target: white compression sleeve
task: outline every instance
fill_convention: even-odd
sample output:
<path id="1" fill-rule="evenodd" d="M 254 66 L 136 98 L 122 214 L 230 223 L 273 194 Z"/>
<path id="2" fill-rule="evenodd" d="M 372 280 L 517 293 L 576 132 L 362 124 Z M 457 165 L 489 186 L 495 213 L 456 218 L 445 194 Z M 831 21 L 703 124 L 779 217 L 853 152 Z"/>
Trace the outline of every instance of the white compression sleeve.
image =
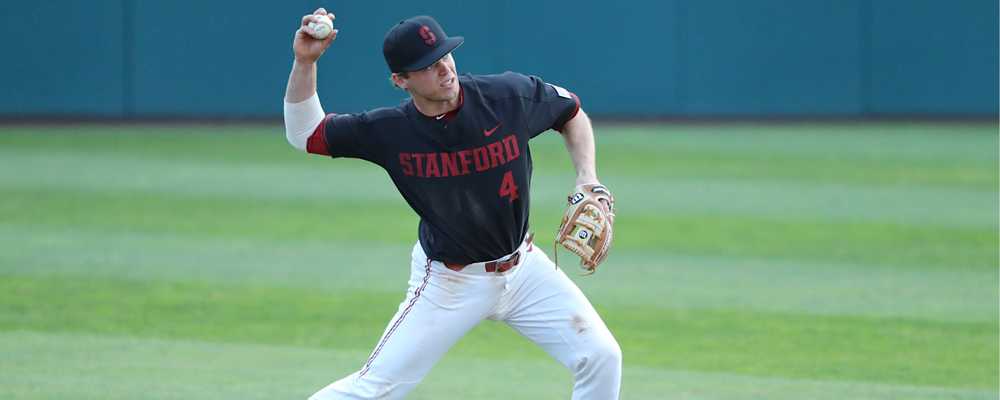
<path id="1" fill-rule="evenodd" d="M 323 120 L 325 115 L 319 100 L 318 94 L 314 93 L 311 97 L 301 102 L 295 103 L 290 103 L 284 100 L 284 121 L 287 141 L 294 147 L 305 152 L 308 139 Z"/>

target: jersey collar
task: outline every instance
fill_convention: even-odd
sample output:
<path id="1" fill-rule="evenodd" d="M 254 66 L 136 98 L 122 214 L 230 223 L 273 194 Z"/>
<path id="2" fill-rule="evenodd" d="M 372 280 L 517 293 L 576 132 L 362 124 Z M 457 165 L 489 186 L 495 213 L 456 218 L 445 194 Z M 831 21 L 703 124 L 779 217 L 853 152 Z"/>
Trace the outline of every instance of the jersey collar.
<path id="1" fill-rule="evenodd" d="M 434 119 L 447 123 L 454 119 L 457 115 L 464 103 L 464 88 L 460 83 L 459 87 L 460 87 L 458 103 L 457 107 L 453 110 L 443 114 L 434 117 Z"/>

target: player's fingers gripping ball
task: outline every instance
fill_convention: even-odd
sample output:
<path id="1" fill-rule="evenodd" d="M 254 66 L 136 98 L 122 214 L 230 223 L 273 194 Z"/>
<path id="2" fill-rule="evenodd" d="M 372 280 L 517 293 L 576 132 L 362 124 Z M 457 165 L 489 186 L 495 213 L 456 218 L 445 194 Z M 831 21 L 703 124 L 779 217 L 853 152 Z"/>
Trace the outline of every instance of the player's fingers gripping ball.
<path id="1" fill-rule="evenodd" d="M 614 199 L 607 187 L 597 184 L 578 185 L 568 199 L 568 208 L 565 213 L 555 239 L 555 243 L 560 244 L 565 248 L 581 258 L 581 265 L 588 275 L 593 273 L 600 264 L 607 256 L 612 241 L 614 216 Z M 558 255 L 556 251 L 556 260 L 558 263 Z"/>
<path id="2" fill-rule="evenodd" d="M 309 22 L 307 26 L 312 30 L 311 36 L 316 39 L 323 40 L 331 34 L 333 30 L 332 20 L 327 15 L 315 15 L 312 22 Z"/>

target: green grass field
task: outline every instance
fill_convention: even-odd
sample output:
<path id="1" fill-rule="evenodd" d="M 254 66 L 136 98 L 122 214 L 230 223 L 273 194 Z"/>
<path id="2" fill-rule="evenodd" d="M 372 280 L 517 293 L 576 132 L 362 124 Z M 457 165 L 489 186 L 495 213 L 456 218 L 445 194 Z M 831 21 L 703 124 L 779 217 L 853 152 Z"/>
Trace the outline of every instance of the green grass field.
<path id="1" fill-rule="evenodd" d="M 998 125 L 842 124 L 728 125 L 598 126 L 599 174 L 617 196 L 616 242 L 610 258 L 593 277 L 574 277 L 619 339 L 625 359 L 622 399 L 997 399 L 998 387 Z M 299 153 L 287 145 L 279 126 L 84 126 L 74 127 L 0 126 L 0 399 L 301 399 L 361 366 L 404 294 L 417 221 L 380 168 L 355 160 L 333 160 Z M 483 322 L 445 357 L 410 399 L 568 399 L 572 377 L 553 360 L 501 323 Z M 574 175 L 558 134 L 546 134 L 531 142 L 534 162 L 532 225 L 547 252 Z"/>

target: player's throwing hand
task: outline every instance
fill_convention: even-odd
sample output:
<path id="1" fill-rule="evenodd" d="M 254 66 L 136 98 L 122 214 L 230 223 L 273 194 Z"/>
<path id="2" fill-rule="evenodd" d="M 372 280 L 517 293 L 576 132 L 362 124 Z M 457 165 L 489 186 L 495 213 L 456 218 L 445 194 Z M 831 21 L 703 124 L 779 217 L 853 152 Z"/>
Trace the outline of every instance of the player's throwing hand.
<path id="1" fill-rule="evenodd" d="M 324 8 L 319 8 L 312 14 L 302 16 L 300 28 L 296 31 L 293 44 L 293 49 L 296 61 L 300 62 L 313 63 L 319 58 L 336 38 L 339 30 L 335 29 L 323 40 L 313 38 L 314 30 L 308 25 L 312 22 L 319 22 L 317 16 L 325 15 L 331 20 L 335 20 L 335 15 L 327 12 Z"/>

